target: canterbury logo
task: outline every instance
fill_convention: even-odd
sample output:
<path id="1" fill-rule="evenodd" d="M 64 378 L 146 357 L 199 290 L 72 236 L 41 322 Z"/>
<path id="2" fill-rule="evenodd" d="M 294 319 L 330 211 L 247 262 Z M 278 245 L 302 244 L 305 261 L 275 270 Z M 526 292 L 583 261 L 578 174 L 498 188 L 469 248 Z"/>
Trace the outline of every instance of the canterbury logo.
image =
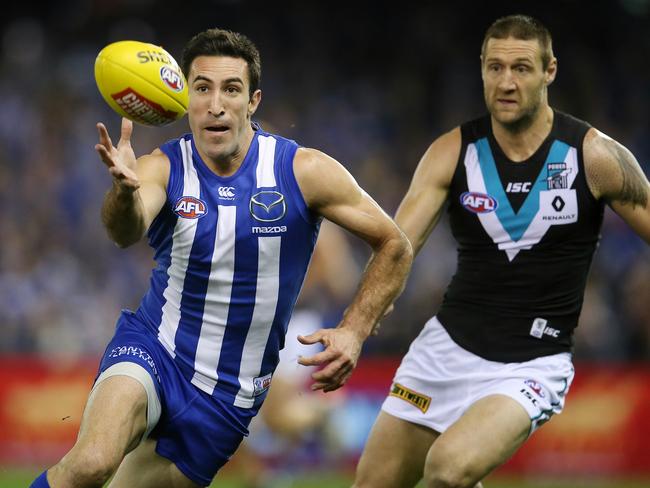
<path id="1" fill-rule="evenodd" d="M 234 187 L 223 187 L 223 186 L 218 188 L 218 190 L 219 198 L 223 199 L 227 199 L 231 200 L 234 199 L 235 195 L 234 191 Z"/>
<path id="2" fill-rule="evenodd" d="M 261 222 L 273 222 L 282 219 L 286 213 L 286 203 L 284 195 L 280 192 L 266 190 L 268 191 L 260 191 L 251 197 L 249 207 L 250 212 L 253 218 Z"/>

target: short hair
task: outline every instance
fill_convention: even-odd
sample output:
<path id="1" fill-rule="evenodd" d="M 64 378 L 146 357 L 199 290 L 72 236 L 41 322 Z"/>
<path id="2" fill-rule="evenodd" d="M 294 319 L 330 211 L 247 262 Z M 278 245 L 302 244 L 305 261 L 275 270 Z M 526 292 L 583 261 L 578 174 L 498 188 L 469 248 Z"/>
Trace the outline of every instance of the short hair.
<path id="1" fill-rule="evenodd" d="M 191 64 L 196 57 L 203 56 L 226 56 L 243 59 L 247 63 L 249 79 L 249 97 L 259 88 L 261 76 L 261 60 L 259 52 L 256 46 L 249 38 L 242 34 L 219 28 L 212 28 L 199 33 L 189 40 L 183 51 L 181 59 L 181 69 L 188 79 Z"/>
<path id="2" fill-rule="evenodd" d="M 487 30 L 483 41 L 481 53 L 484 58 L 488 41 L 492 38 L 499 39 L 506 39 L 510 37 L 522 40 L 538 40 L 541 48 L 541 57 L 543 68 L 547 68 L 553 56 L 552 45 L 552 38 L 548 29 L 538 20 L 532 17 L 525 15 L 510 15 L 497 19 Z"/>

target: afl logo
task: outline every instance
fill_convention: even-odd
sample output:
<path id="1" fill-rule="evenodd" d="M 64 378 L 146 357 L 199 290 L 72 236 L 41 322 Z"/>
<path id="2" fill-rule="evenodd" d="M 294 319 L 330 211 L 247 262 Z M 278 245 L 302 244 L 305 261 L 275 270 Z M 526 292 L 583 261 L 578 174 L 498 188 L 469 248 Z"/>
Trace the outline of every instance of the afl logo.
<path id="1" fill-rule="evenodd" d="M 535 381 L 531 379 L 528 379 L 523 382 L 530 388 L 530 389 L 536 393 L 539 397 L 544 398 L 546 396 L 541 385 Z"/>
<path id="2" fill-rule="evenodd" d="M 498 206 L 497 200 L 486 194 L 475 192 L 463 192 L 460 197 L 460 202 L 464 208 L 471 212 L 479 214 L 492 212 L 496 210 Z"/>
<path id="3" fill-rule="evenodd" d="M 184 196 L 178 199 L 174 207 L 174 213 L 183 218 L 190 219 L 197 219 L 206 215 L 208 211 L 206 204 L 200 199 L 190 196 Z"/>
<path id="4" fill-rule="evenodd" d="M 168 66 L 162 66 L 160 70 L 160 76 L 163 82 L 172 90 L 176 92 L 180 92 L 184 89 L 184 84 L 183 77 L 177 72 Z"/>
<path id="5" fill-rule="evenodd" d="M 282 219 L 286 213 L 286 203 L 284 195 L 282 193 L 275 191 L 260 191 L 251 197 L 249 205 L 250 212 L 253 218 L 261 222 L 273 222 Z"/>

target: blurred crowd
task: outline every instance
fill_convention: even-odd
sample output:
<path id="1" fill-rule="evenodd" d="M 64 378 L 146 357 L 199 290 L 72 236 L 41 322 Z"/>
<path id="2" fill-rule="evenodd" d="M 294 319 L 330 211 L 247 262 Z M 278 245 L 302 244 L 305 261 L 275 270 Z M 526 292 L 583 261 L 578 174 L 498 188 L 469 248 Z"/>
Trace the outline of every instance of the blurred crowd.
<path id="1" fill-rule="evenodd" d="M 123 251 L 109 241 L 99 219 L 102 198 L 111 181 L 94 150 L 97 121 L 104 121 L 117 141 L 120 120 L 103 101 L 93 81 L 94 58 L 103 46 L 115 40 L 134 39 L 161 44 L 179 60 L 183 43 L 196 31 L 215 26 L 241 31 L 253 39 L 261 50 L 263 100 L 257 117 L 264 127 L 337 157 L 388 213 L 394 214 L 418 160 L 433 138 L 483 111 L 479 56 L 483 32 L 497 16 L 516 12 L 495 2 L 454 2 L 444 6 L 429 2 L 414 5 L 368 4 L 316 7 L 307 2 L 187 1 L 174 9 L 159 0 L 51 2 L 36 16 L 15 6 L 1 19 L 0 44 L 0 280 L 0 353 L 100 354 L 112 333 L 120 308 L 136 308 L 147 287 L 153 256 L 145 242 Z M 588 121 L 627 146 L 650 175 L 650 1 L 620 0 L 590 5 L 589 21 L 583 21 L 584 9 L 577 1 L 518 3 L 518 11 L 538 16 L 553 31 L 559 76 L 550 89 L 551 105 Z M 576 339 L 576 357 L 583 360 L 650 360 L 650 249 L 608 209 L 603 228 L 603 238 L 594 260 Z M 444 218 L 417 259 L 407 287 L 392 316 L 385 319 L 378 336 L 368 340 L 366 354 L 403 355 L 427 318 L 434 314 L 455 267 L 456 252 Z M 165 128 L 136 127 L 133 142 L 137 155 L 149 152 L 166 140 L 189 130 L 185 119 Z M 361 269 L 369 253 L 351 237 L 354 256 Z M 314 306 L 339 313 L 343 304 L 321 301 Z"/>

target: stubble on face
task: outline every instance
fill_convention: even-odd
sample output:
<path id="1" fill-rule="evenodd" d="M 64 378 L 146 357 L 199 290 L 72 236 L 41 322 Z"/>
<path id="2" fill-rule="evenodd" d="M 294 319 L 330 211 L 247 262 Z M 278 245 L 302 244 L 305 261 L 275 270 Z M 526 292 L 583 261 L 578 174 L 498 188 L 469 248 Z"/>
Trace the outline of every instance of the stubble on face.
<path id="1" fill-rule="evenodd" d="M 545 91 L 545 80 L 541 60 L 540 46 L 537 41 L 527 41 L 510 38 L 506 39 L 490 39 L 482 65 L 485 103 L 494 120 L 509 132 L 518 133 L 527 129 L 534 123 L 540 112 Z M 501 74 L 496 74 L 492 70 L 496 68 Z M 520 74 L 519 69 L 524 69 Z M 504 81 L 505 76 L 509 77 Z"/>

